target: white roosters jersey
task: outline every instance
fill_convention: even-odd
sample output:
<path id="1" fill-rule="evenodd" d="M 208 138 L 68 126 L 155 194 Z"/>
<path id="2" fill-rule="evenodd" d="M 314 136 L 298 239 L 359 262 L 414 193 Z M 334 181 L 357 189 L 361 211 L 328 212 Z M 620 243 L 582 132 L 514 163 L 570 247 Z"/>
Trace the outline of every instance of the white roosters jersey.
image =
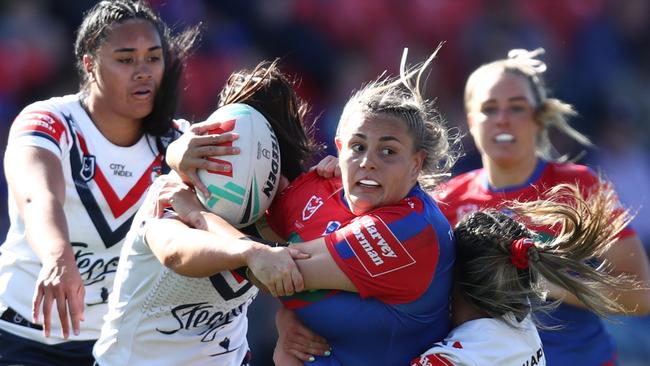
<path id="1" fill-rule="evenodd" d="M 468 321 L 453 329 L 443 341 L 437 343 L 422 355 L 411 362 L 411 366 L 489 366 L 493 365 L 508 366 L 545 366 L 546 362 L 541 341 L 536 328 L 530 317 L 526 317 L 522 322 L 517 323 L 513 316 L 507 314 L 504 319 L 484 318 Z"/>
<path id="2" fill-rule="evenodd" d="M 155 138 L 145 135 L 134 145 L 127 147 L 116 146 L 104 137 L 81 106 L 78 94 L 54 98 L 29 105 L 17 116 L 11 127 L 7 150 L 20 146 L 33 146 L 47 150 L 59 157 L 65 180 L 65 200 L 63 206 L 70 240 L 85 288 L 85 320 L 81 324 L 80 336 L 71 335 L 70 340 L 93 340 L 99 337 L 103 316 L 107 311 L 108 294 L 112 288 L 121 245 L 134 216 L 154 178 L 162 173 L 162 155 L 157 151 Z M 49 344 L 62 342 L 59 317 L 54 306 L 52 313 L 52 336 L 46 339 L 38 328 L 18 324 L 25 319 L 31 320 L 31 306 L 37 277 L 41 268 L 41 262 L 26 240 L 24 223 L 19 214 L 14 197 L 9 191 L 9 208 L 10 226 L 5 243 L 0 248 L 0 315 L 10 308 L 15 312 L 14 322 L 0 320 L 0 328 L 22 337 Z M 160 139 L 164 146 L 180 135 L 180 131 L 175 129 Z M 179 128 L 185 129 L 189 124 L 181 120 Z"/>
<path id="3" fill-rule="evenodd" d="M 117 271 L 113 291 L 109 299 L 109 310 L 99 339 L 95 345 L 93 353 L 99 365 L 105 366 L 140 365 L 207 365 L 234 366 L 247 365 L 250 355 L 246 337 L 247 327 L 247 310 L 258 290 L 248 281 L 234 272 L 225 271 L 207 278 L 196 278 L 179 275 L 159 262 L 145 241 L 145 234 L 151 209 L 150 205 L 167 177 L 163 176 L 154 183 L 143 206 L 138 214 L 123 246 Z"/>

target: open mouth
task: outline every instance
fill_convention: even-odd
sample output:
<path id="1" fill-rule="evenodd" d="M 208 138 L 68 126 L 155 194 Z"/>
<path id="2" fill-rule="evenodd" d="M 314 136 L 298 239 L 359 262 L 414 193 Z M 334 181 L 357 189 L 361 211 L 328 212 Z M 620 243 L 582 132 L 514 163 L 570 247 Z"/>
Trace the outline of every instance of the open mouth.
<path id="1" fill-rule="evenodd" d="M 515 139 L 513 135 L 506 133 L 501 133 L 494 137 L 494 141 L 498 143 L 510 143 L 515 141 Z"/>
<path id="2" fill-rule="evenodd" d="M 133 94 L 135 97 L 140 99 L 149 97 L 152 93 L 152 91 L 147 89 L 141 89 L 143 90 L 138 90 L 133 93 Z"/>
<path id="3" fill-rule="evenodd" d="M 373 188 L 375 187 L 379 187 L 380 185 L 379 183 L 373 180 L 367 179 L 362 179 L 357 182 L 358 185 L 364 187 L 369 187 Z"/>

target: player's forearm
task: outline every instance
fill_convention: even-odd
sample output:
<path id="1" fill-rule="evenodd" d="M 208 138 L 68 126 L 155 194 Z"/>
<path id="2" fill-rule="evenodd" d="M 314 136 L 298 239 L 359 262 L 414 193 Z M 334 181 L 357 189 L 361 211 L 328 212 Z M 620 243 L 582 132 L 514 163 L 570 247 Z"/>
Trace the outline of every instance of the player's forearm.
<path id="1" fill-rule="evenodd" d="M 25 224 L 25 229 L 28 242 L 37 255 L 43 263 L 50 261 L 74 260 L 74 254 L 69 242 L 69 236 L 67 228 L 67 223 L 63 209 L 57 200 L 52 197 L 38 197 L 33 199 L 28 203 L 23 206 L 23 220 Z"/>
<path id="2" fill-rule="evenodd" d="M 222 235 L 217 235 L 211 232 L 190 228 L 176 220 L 163 219 L 151 221 L 148 225 L 146 239 L 149 246 L 161 263 L 179 274 L 191 277 L 207 277 L 222 271 L 235 269 L 247 265 L 247 261 L 252 252 L 258 249 L 264 245 L 249 241 L 241 241 L 233 237 Z"/>
<path id="3" fill-rule="evenodd" d="M 9 188 L 13 195 L 16 205 L 23 220 L 28 241 L 32 248 L 42 261 L 49 260 L 58 260 L 63 257 L 70 258 L 72 251 L 69 242 L 69 237 L 67 223 L 63 206 L 65 199 L 65 183 L 60 161 L 52 152 L 43 149 L 34 147 L 15 147 L 7 150 L 5 158 L 5 171 Z M 27 165 L 30 169 L 24 169 Z"/>
<path id="4" fill-rule="evenodd" d="M 630 288 L 616 288 L 611 290 L 611 297 L 624 307 L 629 314 L 636 315 L 644 315 L 650 313 L 650 267 L 647 259 L 647 255 L 639 238 L 635 234 L 627 237 L 623 238 L 612 244 L 603 257 L 611 267 L 611 276 L 623 275 L 638 283 Z"/>
<path id="5" fill-rule="evenodd" d="M 327 249 L 324 239 L 318 239 L 310 242 L 293 244 L 291 246 L 310 256 L 308 259 L 296 260 L 296 264 L 303 277 L 305 289 L 336 289 L 353 292 L 359 292 L 347 276 L 340 268 Z"/>

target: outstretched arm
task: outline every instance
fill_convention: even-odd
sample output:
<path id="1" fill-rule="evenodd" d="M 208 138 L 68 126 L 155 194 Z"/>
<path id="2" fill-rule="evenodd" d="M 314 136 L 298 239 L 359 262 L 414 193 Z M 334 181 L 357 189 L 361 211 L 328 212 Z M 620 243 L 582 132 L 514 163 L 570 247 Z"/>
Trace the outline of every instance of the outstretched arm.
<path id="1" fill-rule="evenodd" d="M 66 218 L 63 209 L 65 198 L 65 183 L 60 159 L 48 150 L 29 146 L 18 146 L 7 150 L 5 157 L 5 171 L 9 187 L 15 199 L 21 216 L 25 224 L 25 230 L 29 244 L 41 260 L 42 267 L 37 280 L 33 299 L 32 310 L 33 321 L 37 322 L 42 310 L 45 337 L 50 337 L 52 307 L 55 304 L 61 322 L 63 337 L 67 339 L 69 335 L 69 327 L 71 322 L 74 334 L 80 334 L 80 322 L 83 318 L 85 289 L 76 262 L 73 250 L 70 244 Z"/>

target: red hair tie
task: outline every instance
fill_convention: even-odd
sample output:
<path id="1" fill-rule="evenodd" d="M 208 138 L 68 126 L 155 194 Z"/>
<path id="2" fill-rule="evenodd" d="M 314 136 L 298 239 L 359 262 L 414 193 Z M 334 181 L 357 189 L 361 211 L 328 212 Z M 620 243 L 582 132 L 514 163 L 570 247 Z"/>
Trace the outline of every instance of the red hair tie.
<path id="1" fill-rule="evenodd" d="M 523 269 L 527 268 L 529 263 L 528 256 L 528 251 L 530 247 L 534 246 L 533 240 L 529 238 L 521 238 L 513 241 L 511 247 L 511 261 L 515 267 L 519 269 Z"/>

